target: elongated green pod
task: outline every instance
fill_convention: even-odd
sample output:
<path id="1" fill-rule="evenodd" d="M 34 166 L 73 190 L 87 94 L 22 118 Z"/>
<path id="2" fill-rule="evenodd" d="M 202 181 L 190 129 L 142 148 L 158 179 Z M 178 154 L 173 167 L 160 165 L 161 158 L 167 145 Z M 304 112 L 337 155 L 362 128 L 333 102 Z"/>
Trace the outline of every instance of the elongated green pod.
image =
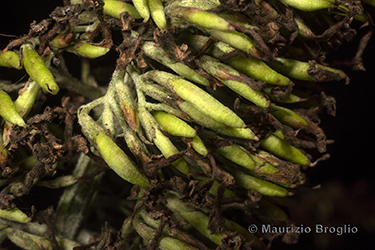
<path id="1" fill-rule="evenodd" d="M 257 58 L 251 57 L 246 57 L 243 55 L 239 55 L 225 61 L 225 63 L 229 65 L 240 72 L 248 76 L 257 80 L 266 82 L 273 85 L 280 85 L 284 86 L 293 84 L 291 80 L 283 75 L 274 70 L 265 63 Z M 237 50 L 228 44 L 223 42 L 217 41 L 207 50 L 207 53 L 212 56 L 219 59 L 224 58 Z M 208 42 L 210 38 L 205 36 L 189 34 L 190 35 L 184 35 L 179 39 L 183 41 L 194 47 L 195 49 L 200 50 Z"/>
<path id="2" fill-rule="evenodd" d="M 256 45 L 254 41 L 244 34 L 237 31 L 227 30 L 209 29 L 205 29 L 205 31 L 215 38 L 232 46 L 233 47 L 245 52 L 246 53 L 256 58 L 261 59 L 264 57 L 264 53 L 259 50 Z"/>
<path id="3" fill-rule="evenodd" d="M 2 91 L 0 91 L 0 116 L 2 117 L 7 121 L 13 124 L 15 124 L 22 127 L 26 126 L 26 123 L 17 111 L 15 106 L 11 98 L 6 92 Z"/>
<path id="4" fill-rule="evenodd" d="M 162 234 L 158 240 L 157 247 L 161 250 L 173 250 L 177 249 L 182 250 L 195 250 L 196 248 L 178 239 L 171 237 Z M 132 223 L 134 228 L 139 235 L 146 241 L 146 244 L 151 244 L 156 234 L 156 230 L 150 227 L 144 223 L 140 220 L 139 216 L 136 216 Z"/>
<path id="5" fill-rule="evenodd" d="M 303 128 L 308 126 L 308 124 L 305 119 L 293 111 L 287 108 L 276 105 L 275 104 L 271 104 L 270 109 L 270 113 L 274 116 L 281 122 L 290 126 L 297 129 Z"/>
<path id="6" fill-rule="evenodd" d="M 27 223 L 31 221 L 31 218 L 30 218 L 24 213 L 16 207 L 12 209 L 8 211 L 9 210 L 4 209 L 0 209 L 0 217 L 4 219 L 13 221 L 21 223 Z"/>
<path id="7" fill-rule="evenodd" d="M 303 11 L 314 11 L 322 9 L 326 9 L 332 6 L 334 2 L 334 0 L 279 0 L 284 4 Z"/>
<path id="8" fill-rule="evenodd" d="M 193 121 L 202 126 L 208 128 L 213 129 L 217 132 L 221 134 L 239 138 L 246 139 L 255 140 L 259 140 L 250 128 L 239 128 L 229 127 L 224 124 L 217 121 L 208 116 L 201 112 L 190 103 L 188 102 L 181 102 L 179 105 L 180 109 L 188 115 Z"/>
<path id="9" fill-rule="evenodd" d="M 167 22 L 166 17 L 164 12 L 164 8 L 163 4 L 161 0 L 148 0 L 148 4 L 150 12 L 152 19 L 156 24 L 159 29 L 163 29 L 167 28 Z"/>
<path id="10" fill-rule="evenodd" d="M 208 151 L 206 147 L 203 142 L 199 136 L 194 136 L 192 142 L 192 144 L 191 145 L 194 150 L 201 155 L 204 156 L 208 154 Z"/>
<path id="11" fill-rule="evenodd" d="M 187 204 L 179 200 L 178 196 L 171 192 L 167 192 L 165 195 L 165 199 L 167 200 L 167 207 L 185 219 L 191 225 L 195 228 L 201 233 L 217 245 L 221 245 L 221 240 L 223 236 L 223 233 L 212 234 L 208 228 L 209 218 L 205 213 L 198 209 L 191 206 L 191 207 Z"/>
<path id="12" fill-rule="evenodd" d="M 191 7 L 173 6 L 169 6 L 171 7 L 166 8 L 166 14 L 172 17 L 176 17 L 184 20 L 188 22 L 199 26 L 200 27 L 221 30 L 234 30 L 230 23 L 223 18 L 218 15 L 214 13 L 210 12 Z"/>
<path id="13" fill-rule="evenodd" d="M 311 163 L 309 159 L 298 149 L 287 143 L 287 142 L 272 134 L 271 135 L 264 139 L 260 141 L 260 146 L 269 152 L 281 158 L 297 164 L 305 166 L 309 166 Z"/>
<path id="14" fill-rule="evenodd" d="M 147 0 L 132 0 L 133 4 L 135 8 L 139 14 L 144 20 L 144 22 L 148 21 L 148 20 L 150 17 L 150 12 Z"/>
<path id="15" fill-rule="evenodd" d="M 25 86 L 20 92 L 17 98 L 14 103 L 16 111 L 20 114 L 21 117 L 25 117 L 31 110 L 36 100 L 40 87 L 35 81 L 28 81 Z"/>
<path id="16" fill-rule="evenodd" d="M 32 250 L 41 249 L 48 249 L 48 250 L 52 249 L 50 241 L 43 237 L 28 233 L 24 232 L 23 231 L 11 228 L 6 228 L 5 231 L 7 235 L 8 238 L 16 245 L 24 249 Z"/>
<path id="17" fill-rule="evenodd" d="M 190 1 L 192 0 L 180 0 L 178 1 L 168 1 L 168 6 L 176 6 L 191 7 L 196 8 L 202 10 L 208 10 L 212 9 L 221 5 L 220 1 L 218 0 L 207 0 L 203 1 L 197 0 Z"/>
<path id="18" fill-rule="evenodd" d="M 33 48 L 30 44 L 26 43 L 21 46 L 22 54 L 22 62 L 26 71 L 30 77 L 40 85 L 44 89 L 51 94 L 55 95 L 59 92 L 59 87 L 55 81 L 54 77 L 49 69 L 45 66 L 44 62 L 37 52 Z"/>
<path id="19" fill-rule="evenodd" d="M 246 80 L 244 75 L 242 75 L 234 69 L 209 56 L 204 55 L 200 57 L 200 58 L 197 64 L 203 68 L 206 71 L 226 85 L 228 87 L 246 99 L 252 102 L 258 106 L 264 108 L 269 107 L 270 103 L 264 94 L 251 88 L 248 83 L 245 82 Z M 243 81 L 235 80 L 237 79 L 243 79 Z"/>
<path id="20" fill-rule="evenodd" d="M 155 129 L 155 136 L 153 140 L 153 141 L 157 147 L 162 153 L 166 158 L 167 158 L 178 153 L 179 153 L 179 151 L 173 144 L 168 137 L 163 134 L 159 129 Z M 186 162 L 183 158 L 181 158 L 172 163 L 173 167 L 174 166 L 181 172 L 185 174 L 189 174 L 189 168 Z"/>
<path id="21" fill-rule="evenodd" d="M 181 76 L 189 80 L 202 85 L 205 86 L 209 86 L 210 84 L 208 80 L 186 65 L 182 63 L 174 61 L 167 56 L 165 51 L 160 47 L 159 46 L 155 46 L 155 42 L 144 42 L 141 47 L 143 51 L 147 56 L 168 67 Z"/>
<path id="22" fill-rule="evenodd" d="M 306 81 L 326 82 L 327 81 L 337 81 L 345 79 L 348 84 L 349 79 L 347 75 L 343 71 L 325 66 L 315 63 L 315 61 L 304 62 L 292 59 L 281 58 L 276 56 L 273 61 L 267 62 L 271 67 L 275 69 L 281 73 L 293 78 Z"/>
<path id="23" fill-rule="evenodd" d="M 103 56 L 109 52 L 110 48 L 100 46 L 92 45 L 88 43 L 82 42 L 78 42 L 68 51 L 70 51 L 80 56 L 93 59 L 96 58 Z"/>
<path id="24" fill-rule="evenodd" d="M 94 135 L 94 140 L 97 149 L 100 153 L 102 157 L 111 169 L 123 179 L 133 184 L 138 185 L 142 187 L 149 187 L 150 185 L 148 181 L 139 171 L 135 166 L 128 156 L 124 152 L 124 151 L 103 132 L 98 130 L 98 134 Z"/>
<path id="25" fill-rule="evenodd" d="M 12 68 L 21 69 L 22 67 L 21 61 L 19 59 L 19 54 L 13 51 L 7 51 L 0 54 L 0 66 Z"/>
<path id="26" fill-rule="evenodd" d="M 16 245 L 23 249 L 31 250 L 35 250 L 44 249 L 52 250 L 52 246 L 50 241 L 47 239 L 43 237 L 16 229 L 12 228 L 6 228 L 5 231 L 8 238 Z M 60 237 L 56 237 L 56 241 L 59 247 L 59 249 L 65 250 L 70 249 L 72 249 L 79 246 L 80 245 L 76 242 L 66 239 Z"/>
<path id="27" fill-rule="evenodd" d="M 289 194 L 288 190 L 280 186 L 270 182 L 254 177 L 236 169 L 227 167 L 227 171 L 235 178 L 235 183 L 243 188 L 256 190 L 258 192 L 263 195 L 269 196 L 284 197 L 288 196 Z"/>
<path id="28" fill-rule="evenodd" d="M 171 192 L 167 192 L 165 196 L 167 203 L 167 207 L 182 217 L 191 225 L 206 237 L 219 246 L 223 244 L 221 241 L 224 235 L 223 233 L 212 234 L 208 228 L 209 220 L 209 216 L 205 213 L 197 208 L 192 204 L 186 203 L 181 201 L 177 195 Z M 231 220 L 225 219 L 225 224 L 229 230 L 233 231 L 238 232 L 245 237 L 247 241 L 252 242 L 251 249 L 265 249 L 265 245 L 260 242 L 256 236 L 248 232 L 241 226 Z"/>
<path id="29" fill-rule="evenodd" d="M 288 78 L 269 67 L 266 63 L 256 58 L 252 57 L 246 57 L 242 55 L 238 55 L 226 61 L 226 63 L 239 71 L 244 74 L 255 79 L 266 82 L 270 84 L 284 86 L 293 85 L 292 81 Z"/>
<path id="30" fill-rule="evenodd" d="M 172 74 L 160 71 L 150 71 L 151 78 L 155 81 L 162 85 L 166 85 L 175 91 L 180 97 L 186 101 L 190 102 L 194 107 L 203 113 L 209 116 L 213 119 L 230 127 L 239 127 L 237 128 L 245 127 L 245 124 L 242 119 L 238 116 L 230 109 L 222 104 L 217 100 L 206 92 L 192 83 Z"/>
<path id="31" fill-rule="evenodd" d="M 175 136 L 188 137 L 192 138 L 192 137 L 196 136 L 196 132 L 194 128 L 193 128 L 184 121 L 177 117 L 171 114 L 166 113 L 161 111 L 157 111 L 152 113 L 152 114 L 163 130 L 167 132 L 171 135 Z"/>
<path id="32" fill-rule="evenodd" d="M 133 19 L 138 19 L 142 18 L 134 6 L 125 2 L 121 1 L 113 0 L 103 0 L 104 4 L 103 9 L 103 14 L 108 15 L 115 18 L 120 19 L 120 14 L 124 12 L 128 12 Z"/>
<path id="33" fill-rule="evenodd" d="M 223 156 L 233 162 L 250 170 L 251 170 L 255 169 L 257 165 L 250 156 L 241 146 L 234 144 L 233 145 L 217 148 L 216 151 L 220 153 Z"/>

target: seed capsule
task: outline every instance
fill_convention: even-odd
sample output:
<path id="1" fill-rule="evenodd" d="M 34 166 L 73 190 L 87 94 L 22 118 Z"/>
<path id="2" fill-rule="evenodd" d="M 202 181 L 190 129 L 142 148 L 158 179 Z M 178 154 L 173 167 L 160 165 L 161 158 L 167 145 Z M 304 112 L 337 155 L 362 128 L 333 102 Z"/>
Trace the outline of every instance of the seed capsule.
<path id="1" fill-rule="evenodd" d="M 97 46 L 93 45 L 83 42 L 79 42 L 75 44 L 73 48 L 69 49 L 69 50 L 78 55 L 84 57 L 93 59 L 96 58 L 103 56 L 107 53 L 108 53 L 110 49 L 105 47 Z"/>
<path id="2" fill-rule="evenodd" d="M 9 210 L 4 209 L 0 209 L 0 217 L 7 220 L 15 221 L 21 223 L 27 223 L 31 221 L 31 218 L 30 218 L 24 213 L 16 207 L 12 209 L 8 211 Z"/>
<path id="3" fill-rule="evenodd" d="M 311 163 L 309 159 L 298 149 L 287 143 L 287 142 L 272 134 L 271 135 L 264 139 L 260 141 L 260 145 L 266 150 L 275 155 L 279 157 L 294 163 L 305 166 L 309 166 Z"/>
<path id="4" fill-rule="evenodd" d="M 149 187 L 149 183 L 147 179 L 142 175 L 129 158 L 120 147 L 118 147 L 116 143 L 111 140 L 103 131 L 99 131 L 97 135 L 94 135 L 94 142 L 96 143 L 96 147 L 104 160 L 112 170 L 118 174 L 122 178 L 130 183 L 138 185 L 142 187 Z"/>
<path id="5" fill-rule="evenodd" d="M 150 74 L 152 79 L 162 85 L 166 85 L 175 91 L 180 97 L 186 101 L 190 102 L 194 107 L 200 111 L 213 119 L 230 127 L 234 127 L 241 128 L 245 127 L 245 124 L 240 117 L 235 114 L 232 110 L 222 104 L 217 100 L 206 92 L 192 83 L 172 74 L 160 71 L 151 71 Z"/>
<path id="6" fill-rule="evenodd" d="M 0 54 L 0 66 L 12 68 L 21 69 L 22 67 L 21 62 L 20 62 L 18 53 L 17 53 L 13 51 L 7 51 Z"/>
<path id="7" fill-rule="evenodd" d="M 128 12 L 133 19 L 138 19 L 142 18 L 134 6 L 130 4 L 126 3 L 122 1 L 110 0 L 103 0 L 104 4 L 103 10 L 103 14 L 111 16 L 115 18 L 120 19 L 120 14 L 124 12 Z"/>
<path id="8" fill-rule="evenodd" d="M 192 137 L 196 136 L 196 132 L 194 128 L 193 128 L 184 121 L 177 117 L 171 114 L 166 113 L 161 111 L 156 111 L 158 112 L 153 112 L 152 114 L 163 130 L 167 132 L 171 135 L 175 136 L 188 137 L 192 138 Z"/>
<path id="9" fill-rule="evenodd" d="M 5 92 L 4 91 L 0 91 L 0 116 L 4 118 L 7 121 L 13 124 L 15 124 L 22 127 L 26 126 L 26 124 L 23 119 L 20 115 L 16 110 L 16 108 L 12 100 L 9 95 Z"/>
<path id="10" fill-rule="evenodd" d="M 148 0 L 148 4 L 150 11 L 151 16 L 153 21 L 155 22 L 159 29 L 163 29 L 167 28 L 167 24 L 166 17 L 164 12 L 164 8 L 163 4 L 161 0 Z"/>
<path id="11" fill-rule="evenodd" d="M 30 77 L 40 85 L 44 89 L 51 94 L 55 95 L 59 92 L 59 87 L 55 81 L 55 79 L 50 70 L 46 67 L 44 62 L 37 52 L 33 48 L 30 44 L 25 44 L 21 46 L 22 52 L 22 62 L 26 71 Z"/>

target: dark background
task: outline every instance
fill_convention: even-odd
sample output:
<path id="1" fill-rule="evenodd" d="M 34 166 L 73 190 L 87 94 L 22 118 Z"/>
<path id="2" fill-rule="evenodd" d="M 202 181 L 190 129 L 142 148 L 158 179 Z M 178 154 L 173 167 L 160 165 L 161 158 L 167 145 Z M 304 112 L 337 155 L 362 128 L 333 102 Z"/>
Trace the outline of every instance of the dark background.
<path id="1" fill-rule="evenodd" d="M 318 223 L 328 226 L 339 226 L 348 225 L 359 228 L 359 233 L 339 236 L 333 234 L 317 235 L 312 233 L 301 235 L 299 243 L 295 245 L 286 245 L 279 240 L 275 241 L 272 249 L 359 249 L 367 248 L 372 245 L 371 238 L 375 233 L 375 200 L 374 196 L 375 184 L 374 172 L 375 164 L 374 160 L 375 152 L 374 114 L 375 90 L 375 37 L 372 37 L 363 57 L 366 72 L 345 71 L 351 78 L 350 84 L 346 86 L 343 82 L 325 83 L 326 93 L 336 98 L 337 104 L 337 117 L 322 117 L 322 126 L 328 138 L 335 140 L 334 144 L 328 146 L 328 152 L 331 156 L 329 160 L 319 163 L 316 167 L 308 169 L 307 173 L 311 185 L 321 184 L 321 189 L 300 188 L 295 196 L 287 201 L 280 201 L 289 211 L 292 218 L 297 226 L 301 225 L 313 227 Z M 0 12 L 0 49 L 4 48 L 11 38 L 3 35 L 19 35 L 27 33 L 32 20 L 40 21 L 47 16 L 58 5 L 62 6 L 62 1 L 49 1 L 15 0 L 13 1 L 1 1 Z M 355 54 L 360 36 L 364 35 L 368 28 L 364 28 L 358 32 L 358 38 L 350 44 L 345 44 L 340 50 L 333 53 L 332 57 L 339 59 L 350 58 Z M 4 68 L 0 68 L 0 79 L 4 73 Z M 369 9 L 374 14 L 374 7 Z"/>

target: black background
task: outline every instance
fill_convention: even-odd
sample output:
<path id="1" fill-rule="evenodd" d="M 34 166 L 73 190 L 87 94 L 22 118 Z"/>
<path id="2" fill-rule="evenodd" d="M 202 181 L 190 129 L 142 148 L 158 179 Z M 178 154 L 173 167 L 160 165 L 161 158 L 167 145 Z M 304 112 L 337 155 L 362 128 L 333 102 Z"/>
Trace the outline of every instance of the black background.
<path id="1" fill-rule="evenodd" d="M 326 84 L 326 94 L 336 97 L 337 105 L 337 117 L 322 117 L 322 126 L 328 138 L 335 140 L 334 144 L 328 146 L 328 153 L 332 156 L 329 160 L 320 163 L 314 168 L 307 171 L 311 184 L 321 184 L 321 190 L 300 189 L 295 197 L 291 198 L 294 214 L 300 212 L 301 216 L 296 216 L 297 225 L 314 221 L 315 216 L 305 214 L 314 213 L 301 203 L 309 200 L 318 201 L 324 198 L 333 190 L 339 190 L 340 194 L 331 194 L 328 198 L 342 197 L 334 205 L 336 214 L 332 218 L 328 219 L 328 223 L 334 223 L 335 219 L 340 223 L 344 223 L 359 227 L 359 233 L 339 237 L 332 236 L 327 244 L 325 249 L 358 249 L 373 245 L 370 240 L 375 228 L 375 213 L 371 208 L 375 209 L 374 189 L 375 149 L 374 117 L 375 87 L 375 37 L 372 37 L 363 57 L 364 65 L 367 70 L 363 72 L 357 72 L 346 70 L 351 79 L 350 85 L 346 85 L 342 82 Z M 0 10 L 0 49 L 4 48 L 11 38 L 3 36 L 27 34 L 30 24 L 33 20 L 40 21 L 47 16 L 58 5 L 62 6 L 62 1 L 39 0 L 35 1 L 29 0 L 23 1 L 16 0 L 12 1 L 1 1 Z M 299 244 L 287 246 L 277 240 L 272 249 L 318 249 L 318 245 L 314 234 L 302 234 Z M 339 59 L 350 58 L 355 54 L 359 39 L 369 28 L 365 28 L 358 32 L 358 37 L 352 44 L 346 44 L 338 51 L 334 52 L 332 57 Z M 352 213 L 340 211 L 340 207 L 347 207 L 352 208 Z M 0 68 L 0 79 L 4 73 L 4 68 Z M 370 7 L 370 11 L 374 14 L 374 8 Z M 365 224 L 362 220 L 367 220 L 369 225 Z M 314 223 L 322 223 L 320 220 Z"/>

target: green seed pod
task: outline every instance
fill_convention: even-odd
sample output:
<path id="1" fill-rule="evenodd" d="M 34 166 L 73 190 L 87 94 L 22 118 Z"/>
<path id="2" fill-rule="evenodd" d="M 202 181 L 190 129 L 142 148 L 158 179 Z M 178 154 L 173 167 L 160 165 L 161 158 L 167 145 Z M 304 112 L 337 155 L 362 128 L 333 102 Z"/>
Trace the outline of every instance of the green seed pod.
<path id="1" fill-rule="evenodd" d="M 208 226 L 210 219 L 208 215 L 190 203 L 182 202 L 176 194 L 172 192 L 167 192 L 165 196 L 167 203 L 167 207 L 179 215 L 184 219 L 197 230 L 201 233 L 206 237 L 219 246 L 223 245 L 221 241 L 225 234 L 221 233 L 212 234 Z M 259 241 L 255 235 L 251 234 L 245 229 L 243 227 L 236 223 L 225 218 L 225 225 L 230 231 L 238 232 L 245 237 L 248 242 L 252 242 L 251 246 L 253 250 L 254 249 L 266 249 L 263 243 Z"/>
<path id="2" fill-rule="evenodd" d="M 0 66 L 12 68 L 21 69 L 22 67 L 21 63 L 19 59 L 19 54 L 13 51 L 7 51 L 0 54 Z"/>
<path id="3" fill-rule="evenodd" d="M 157 121 L 155 119 L 149 112 L 145 110 L 141 110 L 139 113 L 140 122 L 146 131 L 146 135 L 148 136 L 149 140 L 151 140 L 161 152 L 165 158 L 172 156 L 179 153 L 179 151 L 174 145 L 169 138 L 165 135 L 159 130 Z M 189 168 L 186 162 L 182 157 L 178 159 L 171 164 L 181 172 L 185 174 L 189 174 Z"/>
<path id="4" fill-rule="evenodd" d="M 218 0 L 207 0 L 203 1 L 197 0 L 180 0 L 176 1 L 168 1 L 168 7 L 170 6 L 174 6 L 191 7 L 196 8 L 202 10 L 208 10 L 212 9 L 221 5 L 220 1 Z"/>
<path id="5" fill-rule="evenodd" d="M 120 14 L 124 12 L 128 12 L 133 19 L 138 19 L 142 18 L 134 6 L 130 4 L 126 3 L 122 1 L 112 0 L 103 0 L 104 4 L 103 10 L 103 14 L 108 15 L 115 18 L 120 19 Z"/>
<path id="6" fill-rule="evenodd" d="M 260 60 L 253 57 L 247 57 L 240 55 L 229 59 L 226 63 L 239 71 L 244 74 L 255 79 L 266 82 L 269 84 L 278 85 L 282 86 L 293 85 L 293 83 L 290 79 L 274 70 L 270 68 L 267 64 Z"/>
<path id="7" fill-rule="evenodd" d="M 52 247 L 51 242 L 47 239 L 43 237 L 33 234 L 27 233 L 23 231 L 17 229 L 11 228 L 6 228 L 5 231 L 7 236 L 13 243 L 21 248 L 30 250 L 47 249 L 52 249 Z M 73 241 L 59 237 L 56 237 L 56 241 L 58 245 L 59 249 L 72 249 L 79 246 L 79 244 Z"/>
<path id="8" fill-rule="evenodd" d="M 260 179 L 247 174 L 241 171 L 231 168 L 226 170 L 235 178 L 235 183 L 240 186 L 247 189 L 251 189 L 255 190 L 261 194 L 264 195 L 268 196 L 285 197 L 289 195 L 289 192 L 284 188 L 273 183 L 266 181 Z"/>
<path id="9" fill-rule="evenodd" d="M 283 107 L 278 106 L 274 104 L 271 104 L 270 109 L 270 113 L 274 116 L 281 122 L 292 127 L 297 129 L 304 128 L 308 126 L 308 124 L 305 119 L 291 110 Z"/>
<path id="10" fill-rule="evenodd" d="M 147 0 L 132 0 L 133 4 L 135 8 L 139 14 L 144 20 L 143 22 L 147 22 L 150 17 L 150 12 Z"/>
<path id="11" fill-rule="evenodd" d="M 152 113 L 152 114 L 156 120 L 162 128 L 165 131 L 171 135 L 175 136 L 188 137 L 192 138 L 192 137 L 196 136 L 196 132 L 194 128 L 193 128 L 184 121 L 177 117 L 171 114 L 166 113 L 161 111 L 157 111 Z"/>
<path id="12" fill-rule="evenodd" d="M 188 115 L 193 121 L 202 126 L 208 128 L 213 129 L 217 132 L 221 134 L 239 138 L 254 140 L 258 141 L 260 139 L 248 128 L 239 128 L 229 127 L 226 125 L 215 120 L 201 112 L 190 103 L 188 102 L 180 102 L 179 105 L 180 109 Z"/>
<path id="13" fill-rule="evenodd" d="M 26 124 L 23 119 L 17 111 L 15 106 L 11 98 L 6 92 L 2 91 L 0 91 L 0 116 L 2 117 L 7 121 L 13 124 L 15 124 L 22 127 L 26 126 Z"/>
<path id="14" fill-rule="evenodd" d="M 306 62 L 298 61 L 298 60 L 275 57 L 273 61 L 267 62 L 270 66 L 283 74 L 296 79 L 307 81 L 325 82 L 326 81 L 337 81 L 345 79 L 348 84 L 349 78 L 343 71 L 318 64 L 313 61 Z"/>
<path id="15" fill-rule="evenodd" d="M 242 33 L 236 31 L 228 30 L 206 29 L 205 30 L 205 31 L 215 38 L 223 42 L 228 44 L 233 47 L 245 52 L 245 53 L 258 59 L 262 59 L 264 56 L 263 52 L 260 51 L 256 46 L 255 42 L 249 38 L 249 37 Z"/>
<path id="16" fill-rule="evenodd" d="M 15 221 L 21 223 L 27 223 L 31 221 L 31 218 L 30 218 L 24 213 L 16 207 L 12 209 L 8 211 L 9 210 L 4 209 L 0 209 L 0 218 L 2 218 L 8 220 Z"/>
<path id="17" fill-rule="evenodd" d="M 156 24 L 159 29 L 163 29 L 167 28 L 167 22 L 166 17 L 164 12 L 164 8 L 163 4 L 161 0 L 148 0 L 148 4 L 150 11 L 150 12 L 152 19 Z"/>
<path id="18" fill-rule="evenodd" d="M 155 136 L 153 140 L 158 149 L 162 152 L 163 156 L 167 158 L 178 153 L 179 153 L 179 151 L 173 144 L 168 137 L 163 134 L 160 130 L 156 129 L 155 132 Z M 181 158 L 172 163 L 173 167 L 174 166 L 181 172 L 185 174 L 189 174 L 189 168 L 186 162 L 183 158 Z"/>
<path id="19" fill-rule="evenodd" d="M 201 10 L 196 8 L 190 7 L 175 6 L 171 6 L 165 9 L 167 15 L 178 18 L 182 19 L 188 22 L 196 25 L 200 27 L 221 30 L 234 30 L 234 27 L 231 26 L 229 22 L 228 22 L 223 18 L 214 13 Z"/>
<path id="20" fill-rule="evenodd" d="M 314 11 L 322 9 L 326 9 L 332 6 L 334 2 L 334 0 L 279 0 L 284 4 L 303 11 Z"/>
<path id="21" fill-rule="evenodd" d="M 31 45 L 26 43 L 21 46 L 22 54 L 22 62 L 26 71 L 30 77 L 40 85 L 44 89 L 48 92 L 54 95 L 58 94 L 59 88 L 51 72 L 45 65 L 42 59 L 39 55 L 33 48 Z"/>
<path id="22" fill-rule="evenodd" d="M 232 145 L 218 148 L 215 150 L 220 153 L 223 156 L 233 162 L 250 170 L 254 170 L 255 169 L 257 165 L 250 156 L 248 152 L 246 152 L 246 150 L 240 146 L 235 144 Z"/>
<path id="23" fill-rule="evenodd" d="M 238 55 L 229 59 L 224 62 L 230 66 L 249 77 L 253 78 L 257 80 L 266 82 L 273 85 L 280 85 L 284 86 L 293 84 L 290 79 L 280 74 L 276 71 L 271 68 L 265 63 L 257 58 L 251 57 L 246 57 L 242 55 Z M 233 47 L 226 43 L 218 41 L 213 44 L 207 51 L 208 54 L 214 57 L 219 59 L 228 56 L 236 51 Z M 210 38 L 205 36 L 199 35 L 195 35 L 189 34 L 189 35 L 180 36 L 180 40 L 189 44 L 197 50 L 202 49 L 204 45 L 208 42 Z"/>
<path id="24" fill-rule="evenodd" d="M 202 85 L 205 86 L 209 86 L 210 84 L 208 80 L 186 65 L 182 63 L 174 61 L 167 56 L 165 51 L 160 47 L 156 46 L 154 42 L 144 42 L 141 47 L 142 47 L 143 52 L 149 57 L 158 62 L 168 67 L 181 76 L 189 80 Z"/>
<path id="25" fill-rule="evenodd" d="M 192 83 L 172 74 L 160 71 L 151 71 L 146 74 L 150 74 L 152 79 L 162 85 L 166 85 L 175 91 L 180 97 L 186 101 L 190 102 L 194 107 L 203 113 L 209 116 L 215 120 L 226 125 L 230 127 L 239 127 L 237 128 L 245 127 L 245 124 L 240 117 L 235 114 L 232 110 L 222 104 L 217 100 L 206 92 Z"/>
<path id="26" fill-rule="evenodd" d="M 84 42 L 78 42 L 71 48 L 68 50 L 80 56 L 93 59 L 96 58 L 103 56 L 109 52 L 110 48 L 103 47 L 99 46 L 92 45 Z"/>
<path id="27" fill-rule="evenodd" d="M 191 145 L 194 150 L 198 153 L 203 156 L 206 156 L 208 153 L 208 151 L 203 142 L 199 136 L 194 136 L 192 142 L 192 144 Z"/>
<path id="28" fill-rule="evenodd" d="M 138 185 L 142 187 L 149 187 L 149 183 L 147 179 L 141 174 L 130 159 L 124 152 L 121 148 L 117 146 L 117 144 L 112 141 L 104 132 L 100 131 L 95 135 L 93 135 L 94 140 L 97 149 L 100 153 L 102 157 L 111 169 L 123 179 L 133 184 Z"/>
<path id="29" fill-rule="evenodd" d="M 270 103 L 266 97 L 262 93 L 251 88 L 247 82 L 246 84 L 246 76 L 242 75 L 232 68 L 209 56 L 204 55 L 199 58 L 199 60 L 197 64 L 201 67 L 206 71 L 226 85 L 228 87 L 246 99 L 252 102 L 258 106 L 264 108 L 269 107 Z M 243 81 L 236 80 L 237 78 Z"/>
<path id="30" fill-rule="evenodd" d="M 221 240 L 223 236 L 223 233 L 212 234 L 208 228 L 209 218 L 205 213 L 198 209 L 193 207 L 187 206 L 189 205 L 181 201 L 180 201 L 178 196 L 171 192 L 167 192 L 164 197 L 167 201 L 167 207 L 182 217 L 191 225 L 210 240 L 218 245 L 221 245 Z"/>
<path id="31" fill-rule="evenodd" d="M 36 100 L 40 87 L 35 81 L 32 80 L 27 82 L 24 88 L 20 91 L 18 96 L 14 103 L 16 111 L 20 114 L 21 117 L 24 117 L 28 115 L 28 114 L 31 110 Z"/>
<path id="32" fill-rule="evenodd" d="M 177 249 L 182 250 L 195 250 L 196 248 L 178 239 L 171 237 L 170 237 L 163 234 L 158 238 L 157 248 L 161 250 L 173 250 Z M 133 226 L 135 230 L 143 239 L 149 246 L 155 237 L 156 233 L 156 229 L 150 227 L 144 223 L 140 220 L 139 216 L 136 215 L 132 223 Z"/>
<path id="33" fill-rule="evenodd" d="M 300 165 L 307 166 L 311 165 L 311 163 L 309 159 L 298 149 L 292 146 L 285 141 L 272 134 L 271 135 L 264 139 L 260 141 L 260 146 L 271 153 L 281 158 Z"/>

